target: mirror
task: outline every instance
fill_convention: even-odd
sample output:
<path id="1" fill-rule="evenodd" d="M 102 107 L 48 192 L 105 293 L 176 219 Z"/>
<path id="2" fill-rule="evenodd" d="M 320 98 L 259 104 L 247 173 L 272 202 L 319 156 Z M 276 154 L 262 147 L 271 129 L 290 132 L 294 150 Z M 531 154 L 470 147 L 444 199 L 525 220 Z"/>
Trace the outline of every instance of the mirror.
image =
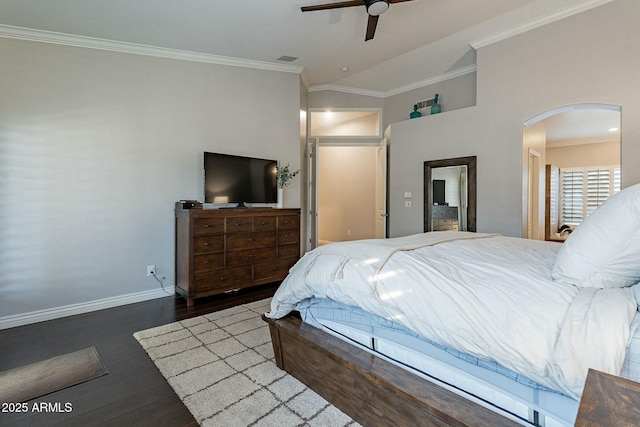
<path id="1" fill-rule="evenodd" d="M 476 156 L 463 157 L 428 161 L 424 161 L 424 231 L 443 231 L 447 230 L 476 232 Z"/>

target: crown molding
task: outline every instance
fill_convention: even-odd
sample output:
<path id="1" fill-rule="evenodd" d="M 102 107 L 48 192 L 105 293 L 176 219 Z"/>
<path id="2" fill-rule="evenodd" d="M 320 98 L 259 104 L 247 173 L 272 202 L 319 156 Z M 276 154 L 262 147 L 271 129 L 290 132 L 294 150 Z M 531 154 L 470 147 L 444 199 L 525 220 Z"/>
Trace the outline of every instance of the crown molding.
<path id="1" fill-rule="evenodd" d="M 308 91 L 309 87 L 310 87 L 307 76 L 305 71 L 303 70 L 300 74 L 300 78 L 301 82 L 306 90 Z"/>
<path id="2" fill-rule="evenodd" d="M 380 98 L 384 98 L 384 92 L 372 90 L 358 88 L 338 85 L 332 84 L 326 84 L 324 85 L 315 85 L 308 88 L 308 92 L 327 91 L 334 91 L 353 94 L 362 95 Z"/>
<path id="3" fill-rule="evenodd" d="M 444 81 L 460 76 L 471 73 L 476 72 L 476 65 L 474 64 L 457 69 L 416 82 L 394 89 L 387 91 L 377 91 L 338 85 L 329 84 L 312 86 L 308 88 L 308 92 L 324 91 L 326 90 L 381 98 L 385 98 Z"/>
<path id="4" fill-rule="evenodd" d="M 475 72 L 477 68 L 476 63 L 468 66 L 456 69 L 439 75 L 433 76 L 417 82 L 384 92 L 384 97 L 388 97 L 413 90 L 434 84 L 468 74 Z"/>
<path id="5" fill-rule="evenodd" d="M 303 68 L 299 66 L 272 63 L 268 62 L 242 59 L 188 51 L 179 50 L 125 42 L 54 32 L 0 24 L 0 37 L 47 43 L 86 48 L 133 54 L 180 60 L 213 64 L 291 73 L 301 74 Z"/>
<path id="6" fill-rule="evenodd" d="M 592 0 L 542 17 L 522 25 L 495 34 L 491 36 L 470 42 L 469 45 L 475 50 L 515 36 L 543 26 L 566 18 L 608 3 L 616 0 Z"/>

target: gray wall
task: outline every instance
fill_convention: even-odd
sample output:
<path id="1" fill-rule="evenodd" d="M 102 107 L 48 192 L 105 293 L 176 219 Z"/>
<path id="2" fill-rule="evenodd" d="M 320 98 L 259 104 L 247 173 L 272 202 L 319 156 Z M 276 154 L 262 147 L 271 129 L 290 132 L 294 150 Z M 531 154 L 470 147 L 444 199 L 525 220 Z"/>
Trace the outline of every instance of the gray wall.
<path id="1" fill-rule="evenodd" d="M 380 97 L 348 93 L 330 90 L 322 90 L 308 92 L 307 104 L 308 108 L 383 108 L 384 104 L 384 98 Z"/>
<path id="2" fill-rule="evenodd" d="M 637 18 L 640 14 L 640 3 L 635 0 L 617 0 L 594 9 L 479 49 L 477 53 L 477 106 L 391 125 L 390 200 L 390 234 L 394 236 L 422 232 L 423 160 L 472 155 L 478 156 L 478 231 L 497 232 L 520 237 L 522 230 L 523 141 L 522 123 L 542 112 L 570 104 L 593 103 L 619 105 L 622 109 L 621 132 L 622 181 L 624 187 L 640 182 L 640 86 L 636 75 L 640 65 L 640 51 L 637 47 L 640 34 Z M 404 208 L 403 191 L 413 191 L 413 208 Z"/>
<path id="3" fill-rule="evenodd" d="M 174 256 L 173 203 L 181 199 L 202 199 L 202 151 L 214 151 L 276 159 L 300 168 L 300 82 L 297 74 L 191 62 L 9 39 L 0 40 L 0 218 L 0 321 L 8 316 L 107 299 L 118 300 L 132 294 L 160 289 L 158 282 L 146 276 L 146 265 L 156 264 L 161 275 L 167 275 L 167 286 L 173 286 Z M 285 191 L 285 207 L 300 207 L 300 180 L 295 180 Z"/>

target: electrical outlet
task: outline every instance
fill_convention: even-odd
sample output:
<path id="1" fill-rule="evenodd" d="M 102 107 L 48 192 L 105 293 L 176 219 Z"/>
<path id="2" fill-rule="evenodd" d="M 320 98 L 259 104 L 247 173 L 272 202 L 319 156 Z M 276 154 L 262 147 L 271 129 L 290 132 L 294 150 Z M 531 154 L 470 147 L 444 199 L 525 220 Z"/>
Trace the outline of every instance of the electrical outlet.
<path id="1" fill-rule="evenodd" d="M 151 276 L 156 274 L 156 265 L 148 265 L 147 268 L 147 276 Z"/>

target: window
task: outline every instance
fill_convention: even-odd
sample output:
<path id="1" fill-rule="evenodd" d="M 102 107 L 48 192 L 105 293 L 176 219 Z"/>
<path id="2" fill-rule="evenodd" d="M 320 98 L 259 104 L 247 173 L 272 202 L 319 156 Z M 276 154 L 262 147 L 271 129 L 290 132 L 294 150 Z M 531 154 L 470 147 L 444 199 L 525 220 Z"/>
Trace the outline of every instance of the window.
<path id="1" fill-rule="evenodd" d="M 613 166 L 611 167 L 573 168 L 561 169 L 561 194 L 562 224 L 577 225 L 590 214 L 609 197 L 620 190 L 620 166 Z"/>

